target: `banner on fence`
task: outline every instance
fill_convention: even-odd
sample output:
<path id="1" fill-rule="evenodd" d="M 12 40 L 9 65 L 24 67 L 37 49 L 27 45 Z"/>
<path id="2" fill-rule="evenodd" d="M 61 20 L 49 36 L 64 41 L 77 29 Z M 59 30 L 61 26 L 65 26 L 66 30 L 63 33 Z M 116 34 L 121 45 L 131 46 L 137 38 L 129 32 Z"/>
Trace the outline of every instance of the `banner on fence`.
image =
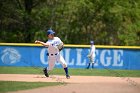
<path id="1" fill-rule="evenodd" d="M 48 66 L 48 59 L 46 54 L 48 49 L 40 46 L 0 46 L 0 66 L 31 66 L 44 67 Z M 96 48 L 96 56 L 94 68 L 99 68 L 120 69 L 127 69 L 131 70 L 133 69 L 140 70 L 140 50 L 138 49 L 132 49 L 108 48 Z M 89 52 L 89 47 L 85 48 L 79 47 L 81 48 L 75 47 L 65 47 L 61 52 L 61 53 L 68 64 L 69 67 L 72 68 L 86 68 L 87 65 L 89 60 L 88 60 L 87 56 Z M 61 67 L 61 63 L 60 65 L 57 61 L 56 63 L 56 67 Z"/>

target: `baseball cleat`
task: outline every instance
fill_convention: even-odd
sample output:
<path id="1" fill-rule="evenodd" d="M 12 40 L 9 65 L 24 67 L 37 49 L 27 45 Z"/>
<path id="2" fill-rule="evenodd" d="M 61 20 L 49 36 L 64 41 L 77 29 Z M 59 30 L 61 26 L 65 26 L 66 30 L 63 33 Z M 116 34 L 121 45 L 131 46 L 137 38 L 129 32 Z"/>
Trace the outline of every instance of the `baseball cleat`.
<path id="1" fill-rule="evenodd" d="M 49 75 L 46 67 L 45 69 L 44 67 L 43 71 L 45 76 L 48 77 L 49 77 Z"/>
<path id="2" fill-rule="evenodd" d="M 65 76 L 67 77 L 65 78 L 70 79 L 70 76 L 68 75 Z"/>

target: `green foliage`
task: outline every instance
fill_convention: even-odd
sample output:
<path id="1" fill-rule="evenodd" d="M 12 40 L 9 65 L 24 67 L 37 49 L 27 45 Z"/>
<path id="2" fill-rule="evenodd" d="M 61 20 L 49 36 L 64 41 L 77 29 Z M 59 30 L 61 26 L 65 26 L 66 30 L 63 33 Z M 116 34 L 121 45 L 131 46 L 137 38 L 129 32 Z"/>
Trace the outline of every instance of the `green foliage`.
<path id="1" fill-rule="evenodd" d="M 6 0 L 2 0 L 0 3 L 0 32 L 1 30 L 0 37 L 0 42 L 34 42 L 34 40 L 39 39 L 45 41 L 47 38 L 45 34 L 45 30 L 51 28 L 55 30 L 57 34 L 56 35 L 60 37 L 63 41 L 64 43 L 79 44 L 89 44 L 89 42 L 92 38 L 95 42 L 95 44 L 112 45 L 140 45 L 140 1 L 138 0 L 10 0 L 12 1 Z"/>

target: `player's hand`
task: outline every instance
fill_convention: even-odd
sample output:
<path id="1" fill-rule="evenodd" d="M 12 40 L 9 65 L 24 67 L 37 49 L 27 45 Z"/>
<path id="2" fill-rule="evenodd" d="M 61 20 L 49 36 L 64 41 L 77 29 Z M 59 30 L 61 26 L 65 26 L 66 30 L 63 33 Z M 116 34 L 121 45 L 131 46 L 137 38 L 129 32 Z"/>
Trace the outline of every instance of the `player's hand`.
<path id="1" fill-rule="evenodd" d="M 37 40 L 36 39 L 35 43 L 38 44 L 41 42 Z"/>
<path id="2" fill-rule="evenodd" d="M 90 55 L 87 55 L 88 58 L 90 58 Z"/>

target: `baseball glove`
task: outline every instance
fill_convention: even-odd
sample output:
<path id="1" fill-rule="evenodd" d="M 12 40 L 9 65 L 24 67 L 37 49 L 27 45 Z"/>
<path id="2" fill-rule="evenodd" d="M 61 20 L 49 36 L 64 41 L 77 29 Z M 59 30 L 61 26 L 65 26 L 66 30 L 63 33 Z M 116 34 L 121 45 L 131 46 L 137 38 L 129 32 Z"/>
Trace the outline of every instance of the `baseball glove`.
<path id="1" fill-rule="evenodd" d="M 57 45 L 57 47 L 59 50 L 60 52 L 63 48 L 63 43 L 59 43 L 61 44 Z"/>
<path id="2" fill-rule="evenodd" d="M 88 54 L 87 56 L 90 60 L 91 57 L 92 56 Z"/>

